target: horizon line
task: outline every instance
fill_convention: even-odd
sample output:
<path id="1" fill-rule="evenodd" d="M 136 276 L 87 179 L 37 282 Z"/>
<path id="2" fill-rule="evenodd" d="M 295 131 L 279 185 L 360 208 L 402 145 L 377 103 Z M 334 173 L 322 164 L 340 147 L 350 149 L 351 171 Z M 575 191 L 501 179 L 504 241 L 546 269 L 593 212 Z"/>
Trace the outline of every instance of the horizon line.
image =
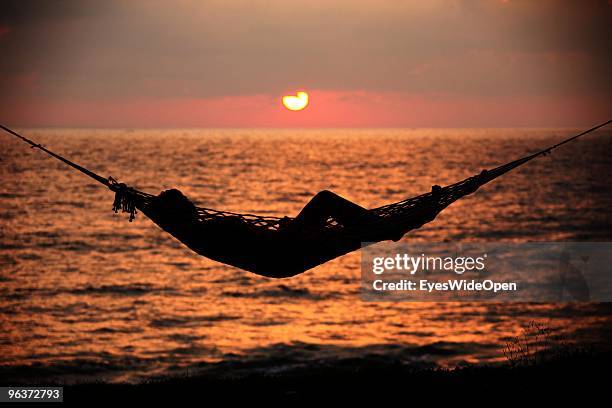
<path id="1" fill-rule="evenodd" d="M 132 131 L 141 130 L 173 130 L 177 129 L 186 130 L 287 130 L 394 130 L 409 130 L 450 129 L 531 129 L 535 130 L 540 129 L 577 129 L 585 127 L 592 126 L 592 122 L 588 124 L 567 125 L 522 125 L 490 126 L 298 126 L 294 127 L 278 126 L 80 126 L 46 125 L 11 125 L 12 128 L 21 129 L 41 130 L 45 129 L 88 130 L 128 130 Z"/>

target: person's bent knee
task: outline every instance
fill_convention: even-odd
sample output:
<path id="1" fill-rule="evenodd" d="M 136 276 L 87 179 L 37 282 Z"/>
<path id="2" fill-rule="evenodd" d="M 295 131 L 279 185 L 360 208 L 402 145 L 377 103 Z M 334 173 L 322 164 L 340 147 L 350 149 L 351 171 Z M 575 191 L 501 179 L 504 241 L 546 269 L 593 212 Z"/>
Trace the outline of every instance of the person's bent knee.
<path id="1" fill-rule="evenodd" d="M 336 194 L 329 190 L 322 190 L 315 195 L 315 197 L 321 199 L 325 199 L 333 197 L 337 197 L 337 194 Z"/>

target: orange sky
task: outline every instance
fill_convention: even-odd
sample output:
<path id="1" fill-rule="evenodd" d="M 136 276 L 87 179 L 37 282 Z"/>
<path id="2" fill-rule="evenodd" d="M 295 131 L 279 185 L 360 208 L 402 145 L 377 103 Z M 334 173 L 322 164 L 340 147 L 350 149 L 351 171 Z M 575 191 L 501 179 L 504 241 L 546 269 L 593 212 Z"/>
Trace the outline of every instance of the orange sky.
<path id="1" fill-rule="evenodd" d="M 609 105 L 603 100 L 593 108 L 590 104 L 579 100 L 551 98 L 491 98 L 487 100 L 480 98 L 426 98 L 398 93 L 346 92 L 311 90 L 311 102 L 305 110 L 297 112 L 289 111 L 282 106 L 280 98 L 266 95 L 238 96 L 194 99 L 187 98 L 157 99 L 145 99 L 125 101 L 54 101 L 13 105 L 3 110 L 3 114 L 11 118 L 15 123 L 24 123 L 30 126 L 87 127 L 105 127 L 105 123 L 115 126 L 135 128 L 146 127 L 363 127 L 486 127 L 541 126 L 572 126 L 595 123 L 610 114 Z"/>
<path id="2" fill-rule="evenodd" d="M 0 20 L 0 51 L 4 57 L 0 62 L 0 109 L 3 123 L 20 126 L 113 127 L 483 127 L 510 126 L 581 126 L 609 119 L 612 103 L 612 5 L 606 1 L 587 0 L 570 4 L 553 1 L 529 2 L 474 0 L 436 0 L 417 2 L 356 0 L 352 1 L 201 1 L 99 2 L 87 0 L 44 3 L 8 0 Z M 310 93 L 310 106 L 302 112 L 290 112 L 283 108 L 280 96 L 304 89 Z"/>

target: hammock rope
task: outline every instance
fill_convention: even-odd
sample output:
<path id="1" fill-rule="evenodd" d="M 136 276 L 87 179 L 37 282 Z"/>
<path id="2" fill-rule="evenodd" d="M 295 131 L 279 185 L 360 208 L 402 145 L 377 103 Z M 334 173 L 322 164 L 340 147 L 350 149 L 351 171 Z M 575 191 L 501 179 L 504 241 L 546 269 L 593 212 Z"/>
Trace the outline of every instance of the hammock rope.
<path id="1" fill-rule="evenodd" d="M 31 148 L 37 148 L 41 150 L 51 156 L 61 161 L 86 175 L 100 183 L 110 188 L 111 184 L 109 180 L 63 157 L 47 149 L 43 146 L 25 137 L 13 130 L 3 125 L 0 125 L 0 128 L 12 135 L 20 139 L 31 146 Z"/>
<path id="2" fill-rule="evenodd" d="M 540 156 L 544 156 L 551 153 L 555 149 L 609 124 L 612 120 L 609 120 L 551 146 L 529 155 L 499 166 L 490 170 L 484 170 L 479 174 L 447 186 L 442 187 L 437 197 L 431 192 L 375 208 L 370 210 L 381 218 L 379 222 L 392 218 L 397 221 L 413 217 L 415 212 L 421 209 L 423 203 L 434 204 L 443 209 L 458 199 L 473 192 L 481 186 L 522 165 Z M 117 181 L 112 177 L 105 178 L 88 169 L 73 162 L 35 142 L 23 136 L 17 132 L 5 126 L 0 124 L 0 128 L 28 144 L 33 148 L 37 148 L 107 187 L 116 194 L 112 208 L 114 212 L 124 212 L 129 214 L 129 221 L 133 221 L 137 213 L 137 207 L 145 205 L 157 197 L 135 189 Z M 272 229 L 278 229 L 283 220 L 288 221 L 290 217 L 261 216 L 254 214 L 225 211 L 203 207 L 197 207 L 199 218 L 203 221 L 219 217 L 233 217 L 257 227 Z M 336 225 L 331 219 L 327 226 L 333 229 Z"/>
<path id="3" fill-rule="evenodd" d="M 199 235 L 203 227 L 213 225 L 219 227 L 218 221 L 223 219 L 232 221 L 215 230 L 218 235 L 228 234 L 226 243 L 238 238 L 225 230 L 235 228 L 238 223 L 249 231 L 242 229 L 242 233 L 258 232 L 269 238 L 269 232 L 286 231 L 285 227 L 294 219 L 287 217 L 262 216 L 248 213 L 238 213 L 196 206 L 189 201 L 188 211 L 173 209 L 165 212 L 159 207 L 163 193 L 157 196 L 140 191 L 110 177 L 106 178 L 55 153 L 5 126 L 0 125 L 1 129 L 73 168 L 105 186 L 115 193 L 112 209 L 115 213 L 120 212 L 129 214 L 129 222 L 134 221 L 138 209 L 164 230 L 201 255 L 268 277 L 284 277 L 291 276 L 359 248 L 364 243 L 400 238 L 408 231 L 419 228 L 432 220 L 445 208 L 459 199 L 473 193 L 481 186 L 538 157 L 547 155 L 557 148 L 609 124 L 609 120 L 544 149 L 444 187 L 434 186 L 430 192 L 369 210 L 377 216 L 363 225 L 353 226 L 342 225 L 330 217 L 323 228 L 305 226 L 300 232 L 300 237 L 281 235 L 281 241 L 271 241 L 278 252 L 287 251 L 283 262 L 272 263 L 266 258 L 259 256 L 259 252 L 268 248 L 261 247 L 239 251 L 214 249 L 212 255 L 209 248 L 203 246 L 207 240 Z M 291 240 L 303 247 L 304 253 L 293 253 L 294 247 L 282 247 Z M 265 241 L 262 235 L 249 245 L 257 246 L 259 241 Z"/>

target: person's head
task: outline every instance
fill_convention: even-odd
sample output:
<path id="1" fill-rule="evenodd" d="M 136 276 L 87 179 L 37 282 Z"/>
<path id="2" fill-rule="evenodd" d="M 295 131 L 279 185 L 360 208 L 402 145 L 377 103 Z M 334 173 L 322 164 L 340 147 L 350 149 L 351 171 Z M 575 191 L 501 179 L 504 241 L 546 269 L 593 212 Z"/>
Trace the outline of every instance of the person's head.
<path id="1" fill-rule="evenodd" d="M 197 213 L 197 210 L 194 204 L 180 191 L 176 189 L 164 190 L 159 195 L 159 203 L 165 211 L 171 212 L 175 215 L 190 217 Z"/>

